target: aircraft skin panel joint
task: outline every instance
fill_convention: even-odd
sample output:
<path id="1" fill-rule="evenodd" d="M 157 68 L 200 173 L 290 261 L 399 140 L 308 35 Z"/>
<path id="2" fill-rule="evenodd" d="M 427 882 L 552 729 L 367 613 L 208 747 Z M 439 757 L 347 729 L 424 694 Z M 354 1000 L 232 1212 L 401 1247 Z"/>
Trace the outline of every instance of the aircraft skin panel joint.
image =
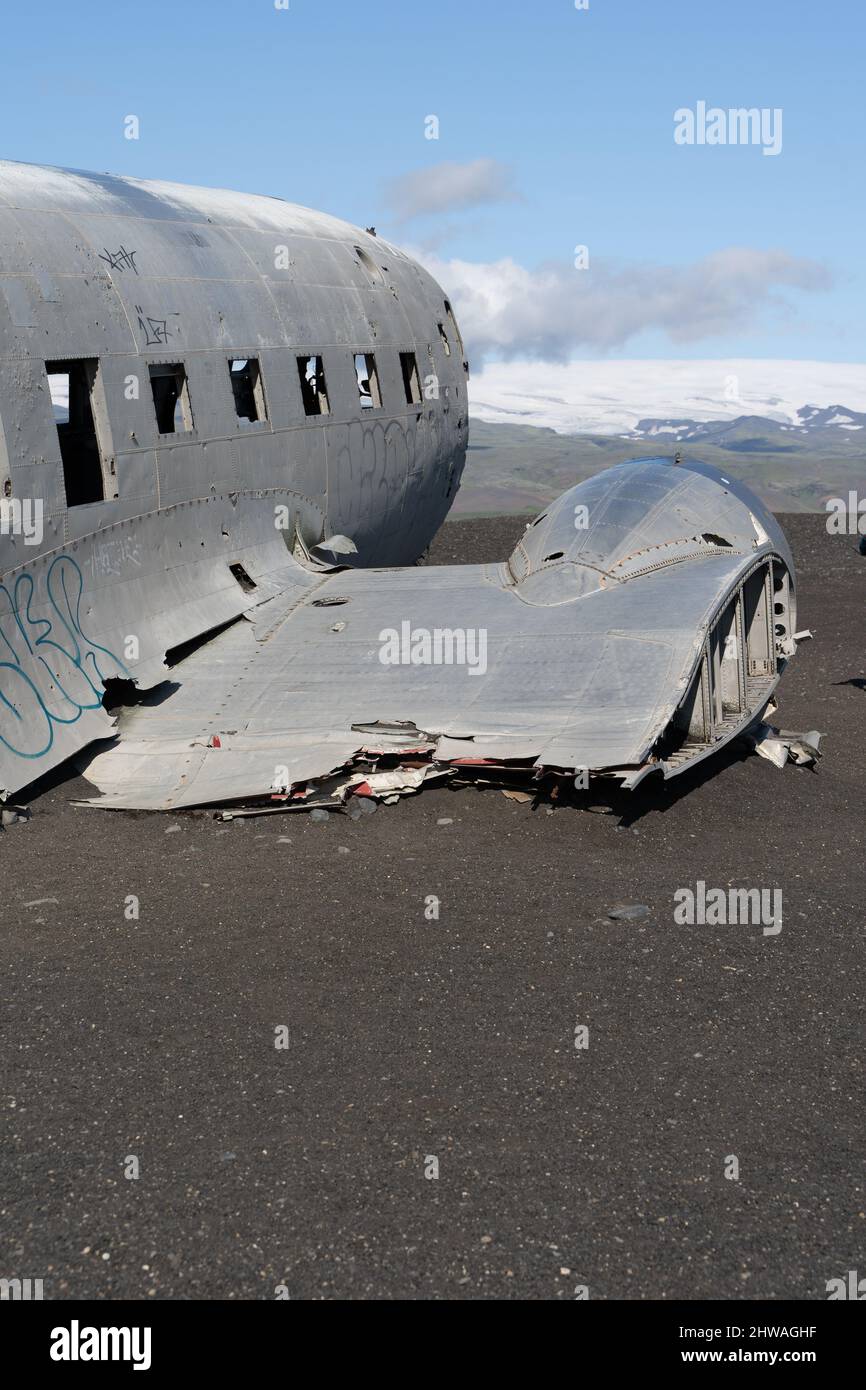
<path id="1" fill-rule="evenodd" d="M 674 776 L 760 726 L 799 639 L 792 557 L 776 520 L 748 490 L 694 459 L 629 461 L 579 484 L 548 505 L 499 565 L 418 567 L 457 494 L 467 452 L 467 361 L 451 301 L 430 275 L 397 248 L 358 228 L 276 199 L 0 162 L 0 260 L 7 266 L 0 309 L 0 782 L 8 796 L 73 756 L 85 762 L 104 808 L 250 804 L 259 810 L 347 804 L 353 795 L 408 795 L 433 778 L 568 786 L 590 775 L 635 787 L 648 775 Z M 778 758 L 777 741 L 762 733 L 765 755 Z"/>

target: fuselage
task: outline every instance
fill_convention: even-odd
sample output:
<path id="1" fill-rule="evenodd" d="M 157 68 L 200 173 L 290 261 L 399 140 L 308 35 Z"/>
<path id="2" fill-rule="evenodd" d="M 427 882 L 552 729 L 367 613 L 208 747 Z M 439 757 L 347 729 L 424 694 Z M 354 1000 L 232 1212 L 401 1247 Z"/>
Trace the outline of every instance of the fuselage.
<path id="1" fill-rule="evenodd" d="M 0 162 L 0 487 L 5 498 L 42 501 L 44 542 L 23 548 L 0 535 L 0 573 L 73 541 L 98 545 L 99 534 L 123 521 L 188 502 L 196 509 L 213 497 L 271 492 L 288 503 L 308 544 L 337 531 L 353 536 L 361 565 L 411 563 L 425 549 L 449 508 L 463 468 L 467 427 L 466 373 L 459 333 L 445 295 L 423 269 L 398 249 L 344 222 L 273 198 Z M 68 424 L 62 394 L 71 394 Z"/>
<path id="2" fill-rule="evenodd" d="M 337 534 L 353 542 L 347 563 L 367 567 L 411 564 L 425 551 L 451 505 L 464 465 L 467 433 L 466 362 L 450 303 L 430 275 L 399 249 L 342 221 L 272 198 L 0 161 L 0 790 L 20 787 L 108 729 L 101 706 L 106 680 L 125 677 L 146 686 L 164 677 L 166 652 L 230 620 L 267 595 L 267 575 Z"/>

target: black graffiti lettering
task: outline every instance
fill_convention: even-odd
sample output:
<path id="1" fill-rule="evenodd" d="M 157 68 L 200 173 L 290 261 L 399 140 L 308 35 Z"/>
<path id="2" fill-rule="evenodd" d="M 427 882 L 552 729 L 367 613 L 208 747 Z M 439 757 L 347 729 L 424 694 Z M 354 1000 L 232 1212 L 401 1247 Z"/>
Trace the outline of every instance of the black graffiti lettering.
<path id="1" fill-rule="evenodd" d="M 99 257 L 104 260 L 112 271 L 122 271 L 130 269 L 138 276 L 139 272 L 136 262 L 137 252 L 128 250 L 122 246 L 115 252 L 111 252 L 105 247 Z"/>
<path id="2" fill-rule="evenodd" d="M 135 305 L 139 327 L 145 335 L 145 347 L 162 345 L 168 342 L 170 336 L 167 327 L 167 320 L 145 316 L 140 305 Z"/>

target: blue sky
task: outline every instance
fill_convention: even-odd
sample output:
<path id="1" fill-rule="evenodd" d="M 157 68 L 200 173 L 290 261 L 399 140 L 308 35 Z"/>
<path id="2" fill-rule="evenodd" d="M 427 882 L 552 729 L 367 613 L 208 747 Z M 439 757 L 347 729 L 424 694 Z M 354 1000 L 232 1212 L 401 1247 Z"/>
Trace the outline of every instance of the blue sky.
<path id="1" fill-rule="evenodd" d="M 851 0 L 734 0 L 709 5 L 698 0 L 590 0 L 588 11 L 576 11 L 573 0 L 439 0 L 434 6 L 411 0 L 290 0 L 289 11 L 277 11 L 272 0 L 140 0 L 139 4 L 42 2 L 5 11 L 0 156 L 265 192 L 338 214 L 429 255 L 490 356 L 526 355 L 707 358 L 730 356 L 862 361 L 866 295 L 863 267 L 865 8 Z M 673 141 L 673 112 L 703 99 L 720 107 L 782 108 L 784 144 L 775 158 L 752 146 L 682 147 Z M 428 216 L 398 216 L 415 184 L 398 182 L 421 170 L 442 204 Z M 544 311 L 545 296 L 568 305 L 554 331 L 527 321 L 530 301 Z M 140 140 L 125 140 L 122 120 L 131 112 L 141 119 Z M 469 167 L 461 206 L 447 201 L 464 165 Z M 577 244 L 589 247 L 589 270 L 573 269 Z M 424 118 L 439 117 L 439 140 L 424 139 Z M 486 339 L 480 319 L 495 313 L 498 325 Z"/>

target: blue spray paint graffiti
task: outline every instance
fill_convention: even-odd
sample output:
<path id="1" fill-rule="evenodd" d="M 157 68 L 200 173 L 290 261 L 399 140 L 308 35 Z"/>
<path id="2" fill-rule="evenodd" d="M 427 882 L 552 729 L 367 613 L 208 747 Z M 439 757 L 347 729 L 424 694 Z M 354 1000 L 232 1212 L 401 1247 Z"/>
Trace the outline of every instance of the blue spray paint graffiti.
<path id="1" fill-rule="evenodd" d="M 82 629 L 80 612 L 84 586 L 80 567 L 70 556 L 61 555 L 51 563 L 46 580 L 49 616 L 33 616 L 34 582 L 31 574 L 20 575 L 11 590 L 0 584 L 0 600 L 7 600 L 13 611 L 0 617 L 0 657 L 10 656 L 12 660 L 0 660 L 0 742 L 17 756 L 34 759 L 45 755 L 54 744 L 56 724 L 74 724 L 87 711 L 100 707 L 104 690 L 102 682 L 109 677 L 129 674 L 120 659 L 88 638 Z"/>

